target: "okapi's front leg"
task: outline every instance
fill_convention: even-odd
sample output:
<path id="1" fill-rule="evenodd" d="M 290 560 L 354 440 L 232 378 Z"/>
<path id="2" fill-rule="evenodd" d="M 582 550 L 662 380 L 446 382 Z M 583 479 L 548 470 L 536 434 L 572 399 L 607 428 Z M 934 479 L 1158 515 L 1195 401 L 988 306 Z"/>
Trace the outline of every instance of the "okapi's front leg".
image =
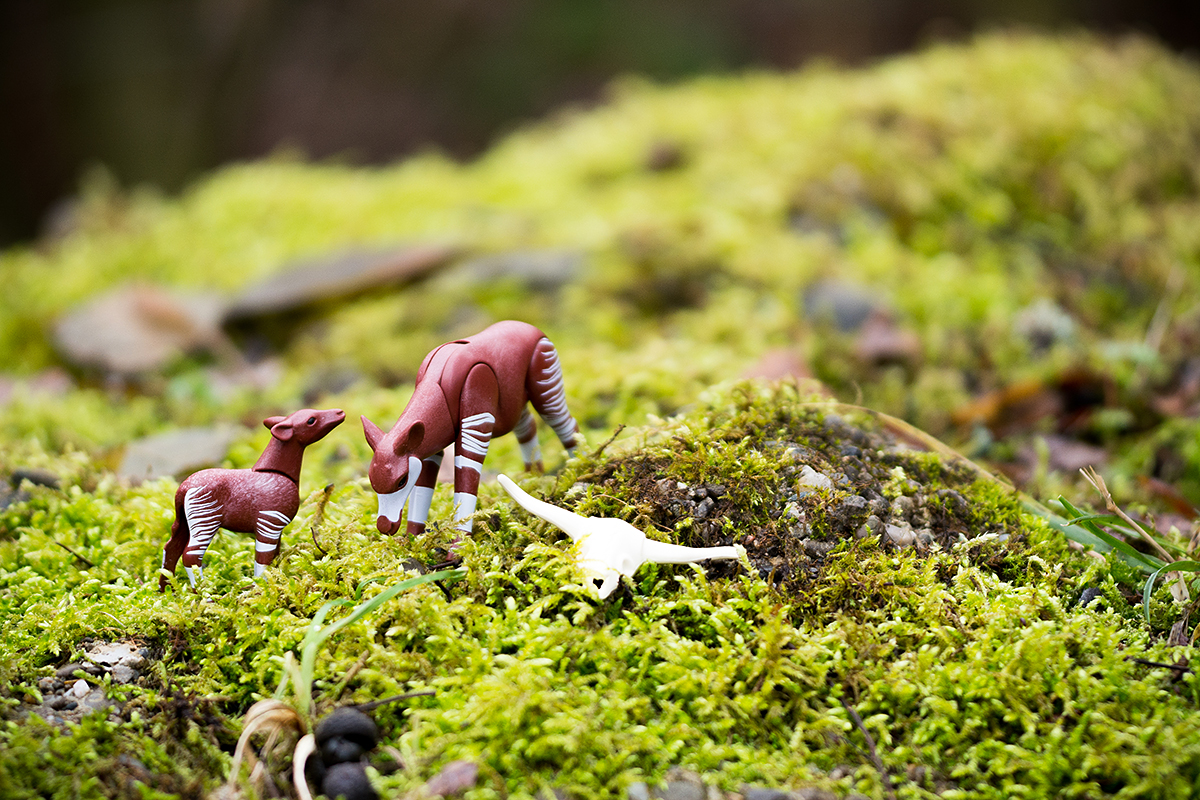
<path id="1" fill-rule="evenodd" d="M 423 460 L 420 474 L 409 500 L 406 530 L 407 535 L 411 537 L 421 534 L 425 529 L 436 483 L 443 457 L 443 453 L 439 452 Z"/>
<path id="2" fill-rule="evenodd" d="M 476 509 L 478 488 L 484 463 L 495 426 L 499 397 L 499 388 L 495 374 L 487 364 L 478 364 L 470 371 L 464 385 L 460 401 L 461 422 L 455 448 L 455 475 L 454 514 L 455 526 L 462 534 L 470 534 L 473 526 L 472 517 Z M 460 539 L 456 539 L 449 547 L 453 553 Z"/>
<path id="3" fill-rule="evenodd" d="M 277 556 L 280 548 L 281 535 L 283 530 L 292 519 L 280 512 L 272 510 L 265 510 L 259 513 L 255 533 L 256 545 L 254 575 L 256 579 L 260 577 L 266 568 Z"/>

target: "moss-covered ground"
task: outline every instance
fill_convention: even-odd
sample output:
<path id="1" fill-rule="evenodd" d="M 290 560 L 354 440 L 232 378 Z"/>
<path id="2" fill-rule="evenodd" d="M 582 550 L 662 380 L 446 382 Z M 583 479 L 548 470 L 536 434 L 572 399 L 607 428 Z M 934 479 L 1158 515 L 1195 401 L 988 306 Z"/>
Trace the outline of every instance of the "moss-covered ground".
<path id="1" fill-rule="evenodd" d="M 1187 614 L 1161 586 L 1143 620 L 1140 576 L 1120 561 L 1082 555 L 1029 508 L 1062 492 L 1086 506 L 1091 488 L 1051 465 L 1051 442 L 1065 436 L 1099 449 L 1116 499 L 1146 517 L 1181 519 L 1179 499 L 1200 506 L 1200 389 L 1195 384 L 1200 320 L 1200 69 L 1144 41 L 995 35 L 850 72 L 818 66 L 796 74 L 711 78 L 669 88 L 623 81 L 605 105 L 520 130 L 465 166 L 432 153 L 380 170 L 279 158 L 218 171 L 175 199 L 114 187 L 99 174 L 85 184 L 77 229 L 66 238 L 0 254 L 0 360 L 18 378 L 62 364 L 49 332 L 64 309 L 126 279 L 232 293 L 300 258 L 345 246 L 441 240 L 478 253 L 563 249 L 583 254 L 585 269 L 550 292 L 516 280 L 474 284 L 444 276 L 308 312 L 272 334 L 283 373 L 270 388 L 227 389 L 199 356 L 123 386 L 75 372 L 73 389 L 50 395 L 19 387 L 0 410 L 0 474 L 46 469 L 59 479 L 0 512 L 0 795 L 7 797 L 204 797 L 224 780 L 245 710 L 274 691 L 311 618 L 327 600 L 372 594 L 446 542 L 451 487 L 437 489 L 430 532 L 413 540 L 376 533 L 366 443 L 350 423 L 307 451 L 302 506 L 279 560 L 255 583 L 247 538 L 222 534 L 210 550 L 201 587 L 157 593 L 157 565 L 173 514 L 174 479 L 127 485 L 113 475 L 122 447 L 142 434 L 216 421 L 246 425 L 225 465 L 250 467 L 267 440 L 262 418 L 311 404 L 392 421 L 427 349 L 502 318 L 528 319 L 559 345 L 571 405 L 590 442 L 582 458 L 563 464 L 557 444 L 542 437 L 550 473 L 523 479 L 526 490 L 584 514 L 619 517 L 666 541 L 744 545 L 747 562 L 704 567 L 646 567 L 603 603 L 582 584 L 560 534 L 516 508 L 493 481 L 484 485 L 463 581 L 409 591 L 327 641 L 316 663 L 317 711 L 425 688 L 436 693 L 376 710 L 391 762 L 372 776 L 386 798 L 415 789 L 452 759 L 475 759 L 483 776 L 469 797 L 530 796 L 550 787 L 575 797 L 609 797 L 684 765 L 718 788 L 815 786 L 876 797 L 1186 797 L 1200 792 L 1200 684 L 1165 634 Z M 31 716 L 47 679 L 95 640 L 135 641 L 152 655 L 135 684 L 104 683 L 117 708 L 62 727 Z M 1011 464 L 1026 450 L 1036 457 L 1016 489 L 966 462 L 923 450 L 896 424 L 813 393 L 817 384 L 737 381 L 766 352 L 788 348 L 838 400 L 903 418 L 986 463 Z M 919 343 L 880 358 L 805 301 L 828 278 L 871 290 L 892 313 L 892 337 Z M 520 473 L 516 442 L 496 440 L 488 469 Z M 349 386 L 325 378 L 335 369 L 358 376 Z M 888 525 L 912 535 L 896 546 Z"/>

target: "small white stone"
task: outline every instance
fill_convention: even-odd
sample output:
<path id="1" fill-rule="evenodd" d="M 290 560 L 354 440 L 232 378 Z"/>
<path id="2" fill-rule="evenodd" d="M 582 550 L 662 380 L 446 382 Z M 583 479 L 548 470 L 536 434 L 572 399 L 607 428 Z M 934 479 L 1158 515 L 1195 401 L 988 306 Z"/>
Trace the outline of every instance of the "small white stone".
<path id="1" fill-rule="evenodd" d="M 832 481 L 825 475 L 814 470 L 809 465 L 805 465 L 802 470 L 796 485 L 819 489 L 832 490 L 833 486 Z"/>
<path id="2" fill-rule="evenodd" d="M 80 679 L 74 683 L 68 693 L 78 698 L 84 698 L 91 690 L 90 685 L 84 680 Z"/>

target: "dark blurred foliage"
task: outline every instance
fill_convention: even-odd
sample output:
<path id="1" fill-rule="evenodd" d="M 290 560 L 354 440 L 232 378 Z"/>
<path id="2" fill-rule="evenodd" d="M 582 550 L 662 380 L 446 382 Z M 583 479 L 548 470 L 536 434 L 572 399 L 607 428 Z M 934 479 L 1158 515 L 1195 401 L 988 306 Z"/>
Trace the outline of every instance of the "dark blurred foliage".
<path id="1" fill-rule="evenodd" d="M 634 0 L 329 0 L 4 0 L 0 13 L 0 244 L 33 237 L 53 218 L 54 203 L 76 191 L 83 170 L 103 164 L 122 185 L 148 183 L 169 191 L 221 163 L 293 148 L 314 159 L 335 156 L 358 163 L 381 163 L 430 146 L 464 158 L 477 153 L 500 132 L 563 104 L 595 101 L 614 76 L 635 73 L 659 80 L 756 67 L 789 68 L 819 56 L 847 65 L 991 26 L 1090 27 L 1109 32 L 1141 31 L 1185 51 L 1200 43 L 1200 4 L 1145 0 L 1019 0 L 1002 4 L 977 0 Z"/>

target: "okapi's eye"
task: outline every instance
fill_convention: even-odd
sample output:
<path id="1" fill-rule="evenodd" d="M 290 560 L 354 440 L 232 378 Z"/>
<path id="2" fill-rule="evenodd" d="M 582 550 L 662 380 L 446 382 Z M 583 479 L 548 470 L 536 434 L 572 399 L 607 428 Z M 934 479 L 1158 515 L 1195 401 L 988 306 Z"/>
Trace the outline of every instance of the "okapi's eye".
<path id="1" fill-rule="evenodd" d="M 309 425 L 313 425 L 316 421 L 316 417 L 314 416 L 315 417 L 310 417 L 307 421 L 308 426 Z"/>

